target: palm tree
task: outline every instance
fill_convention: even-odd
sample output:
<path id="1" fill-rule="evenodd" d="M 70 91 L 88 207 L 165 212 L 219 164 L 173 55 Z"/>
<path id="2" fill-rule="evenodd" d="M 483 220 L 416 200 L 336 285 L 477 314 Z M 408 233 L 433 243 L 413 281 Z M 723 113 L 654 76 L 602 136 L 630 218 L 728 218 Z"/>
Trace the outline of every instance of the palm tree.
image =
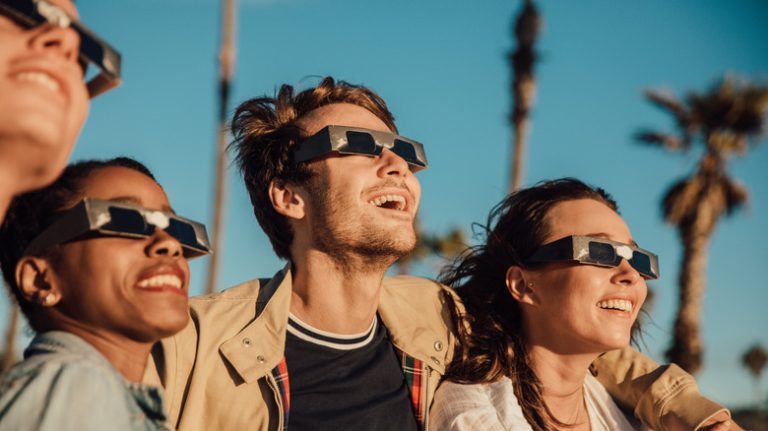
<path id="1" fill-rule="evenodd" d="M 755 344 L 746 351 L 742 356 L 742 363 L 750 372 L 754 377 L 754 385 L 755 405 L 758 406 L 760 401 L 760 393 L 759 382 L 763 370 L 768 363 L 768 354 L 760 344 Z"/>
<path id="2" fill-rule="evenodd" d="M 727 170 L 727 163 L 732 156 L 746 154 L 752 141 L 763 132 L 766 122 L 765 116 L 768 111 L 768 87 L 736 80 L 727 76 L 704 93 L 690 93 L 683 102 L 664 92 L 648 91 L 645 95 L 651 103 L 671 114 L 676 122 L 677 133 L 666 133 L 645 130 L 636 135 L 641 142 L 662 147 L 672 152 L 689 150 L 695 145 L 701 145 L 701 156 L 694 171 L 671 186 L 663 197 L 662 208 L 666 221 L 678 229 L 683 246 L 683 256 L 679 279 L 679 300 L 671 347 L 666 352 L 668 359 L 694 375 L 702 365 L 702 344 L 699 327 L 704 293 L 708 246 L 717 223 L 722 216 L 731 214 L 747 202 L 748 194 L 746 187 L 731 178 Z"/>
<path id="3" fill-rule="evenodd" d="M 514 129 L 513 146 L 513 156 L 510 176 L 509 191 L 514 191 L 520 188 L 522 182 L 525 151 L 527 137 L 529 126 L 529 113 L 534 100 L 536 85 L 533 69 L 537 56 L 534 47 L 541 25 L 540 15 L 532 0 L 525 0 L 525 3 L 514 25 L 514 33 L 517 44 L 516 50 L 509 55 L 509 59 L 513 72 L 513 77 L 511 86 L 513 102 L 513 107 L 510 116 L 510 122 Z"/>
<path id="4" fill-rule="evenodd" d="M 207 293 L 215 292 L 218 273 L 218 264 L 222 249 L 224 211 L 226 191 L 227 156 L 226 152 L 228 136 L 227 119 L 228 105 L 231 88 L 231 82 L 233 78 L 236 53 L 235 48 L 236 0 L 223 0 L 222 7 L 222 28 L 219 61 L 220 70 L 219 77 L 219 104 L 216 172 L 214 198 L 214 210 L 212 228 L 212 246 L 214 253 L 210 256 L 207 285 Z"/>

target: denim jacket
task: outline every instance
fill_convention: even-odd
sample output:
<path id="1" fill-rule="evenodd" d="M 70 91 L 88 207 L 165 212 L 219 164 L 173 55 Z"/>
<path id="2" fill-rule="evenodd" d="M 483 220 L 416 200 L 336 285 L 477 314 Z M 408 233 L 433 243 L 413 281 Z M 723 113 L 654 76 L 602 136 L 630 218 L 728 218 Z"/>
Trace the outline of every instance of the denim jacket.
<path id="1" fill-rule="evenodd" d="M 166 417 L 160 389 L 147 385 L 129 382 L 91 345 L 75 335 L 66 332 L 52 331 L 36 335 L 24 353 L 25 359 L 7 371 L 0 379 L 0 430 L 55 430 L 59 431 L 74 430 L 171 430 L 166 424 Z"/>

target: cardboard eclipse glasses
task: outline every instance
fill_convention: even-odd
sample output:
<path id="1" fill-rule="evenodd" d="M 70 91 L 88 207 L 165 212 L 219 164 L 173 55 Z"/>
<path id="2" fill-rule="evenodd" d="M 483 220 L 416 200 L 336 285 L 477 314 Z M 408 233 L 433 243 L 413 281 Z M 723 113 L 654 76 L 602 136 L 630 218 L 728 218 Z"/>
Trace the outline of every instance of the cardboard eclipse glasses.
<path id="1" fill-rule="evenodd" d="M 79 57 L 82 63 L 95 65 L 99 69 L 99 73 L 91 78 L 86 84 L 90 97 L 92 98 L 119 85 L 121 80 L 121 57 L 120 53 L 77 20 L 69 15 L 61 8 L 45 0 L 0 0 L 0 14 L 8 17 L 16 22 L 22 27 L 31 28 L 46 24 L 52 24 L 64 28 L 71 28 L 78 33 L 80 40 L 80 46 Z"/>
<path id="2" fill-rule="evenodd" d="M 212 252 L 204 224 L 187 219 L 170 212 L 153 210 L 131 204 L 106 200 L 85 198 L 73 207 L 63 212 L 60 217 L 35 237 L 24 251 L 24 255 L 37 255 L 52 246 L 72 240 L 84 234 L 93 232 L 105 236 L 114 236 L 132 238 L 147 238 L 154 234 L 156 228 L 164 230 L 181 244 L 184 256 L 189 259 Z"/>
<path id="3" fill-rule="evenodd" d="M 541 246 L 525 262 L 526 264 L 562 261 L 575 261 L 579 263 L 608 267 L 615 267 L 619 265 L 622 259 L 626 259 L 631 266 L 645 279 L 658 279 L 659 273 L 658 255 L 635 246 L 609 240 L 604 238 L 572 235 Z"/>
<path id="4" fill-rule="evenodd" d="M 414 172 L 426 168 L 428 164 L 422 143 L 391 133 L 361 128 L 333 125 L 329 125 L 318 132 L 293 146 L 294 164 L 313 160 L 331 153 L 335 153 L 347 155 L 362 155 L 376 157 L 381 155 L 384 148 L 388 149 L 406 161 Z"/>

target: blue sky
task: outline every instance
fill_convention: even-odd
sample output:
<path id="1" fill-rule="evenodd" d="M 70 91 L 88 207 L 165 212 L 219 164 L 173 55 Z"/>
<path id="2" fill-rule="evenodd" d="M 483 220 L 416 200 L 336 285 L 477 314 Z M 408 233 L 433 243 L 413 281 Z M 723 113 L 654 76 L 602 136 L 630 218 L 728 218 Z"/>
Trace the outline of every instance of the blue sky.
<path id="1" fill-rule="evenodd" d="M 768 83 L 768 2 L 745 0 L 735 3 L 708 0 L 621 2 L 586 0 L 578 2 L 539 1 L 545 27 L 539 44 L 542 60 L 537 69 L 538 90 L 527 162 L 525 183 L 571 175 L 607 189 L 616 198 L 637 242 L 661 256 L 662 278 L 653 284 L 657 294 L 650 322 L 645 325 L 646 352 L 659 361 L 669 340 L 676 301 L 676 282 L 681 250 L 676 232 L 662 221 L 658 203 L 668 185 L 692 170 L 697 154 L 672 155 L 634 143 L 631 135 L 644 126 L 669 130 L 673 122 L 642 99 L 643 89 L 665 89 L 679 95 L 706 88 L 726 72 Z M 397 119 L 401 133 L 424 143 L 432 166 L 419 174 L 423 188 L 421 219 L 427 231 L 442 231 L 455 225 L 469 231 L 470 223 L 484 221 L 489 209 L 506 194 L 511 130 L 505 121 L 510 108 L 509 69 L 504 56 L 513 47 L 511 20 L 521 3 L 500 0 L 466 1 L 243 0 L 240 5 L 237 65 L 232 107 L 250 97 L 273 92 L 282 82 L 308 87 L 324 74 L 370 86 L 384 97 Z M 216 0 L 77 0 L 83 21 L 123 52 L 125 85 L 93 101 L 90 116 L 74 154 L 75 159 L 128 155 L 147 163 L 167 190 L 176 212 L 201 221 L 210 221 L 214 159 L 219 6 Z M 747 156 L 730 162 L 731 174 L 750 188 L 750 207 L 719 223 L 710 247 L 703 329 L 706 352 L 704 369 L 698 377 L 702 393 L 731 406 L 751 402 L 752 384 L 739 356 L 756 341 L 768 349 L 768 266 L 762 261 L 768 254 L 768 143 L 764 137 Z M 281 267 L 252 215 L 251 205 L 235 169 L 230 170 L 226 233 L 221 251 L 220 287 L 229 286 L 252 278 L 269 276 Z M 208 258 L 193 262 L 192 293 L 202 293 Z M 434 264 L 417 267 L 419 275 L 434 276 Z"/>

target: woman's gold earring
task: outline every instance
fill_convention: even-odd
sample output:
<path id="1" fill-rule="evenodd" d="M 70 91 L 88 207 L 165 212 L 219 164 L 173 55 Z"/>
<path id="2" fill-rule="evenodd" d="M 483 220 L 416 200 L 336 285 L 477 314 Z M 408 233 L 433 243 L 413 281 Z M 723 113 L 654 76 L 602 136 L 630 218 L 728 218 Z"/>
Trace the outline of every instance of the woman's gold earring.
<path id="1" fill-rule="evenodd" d="M 42 301 L 42 305 L 45 306 L 51 306 L 55 304 L 57 299 L 56 295 L 53 293 L 48 293 L 47 295 L 43 297 Z"/>

